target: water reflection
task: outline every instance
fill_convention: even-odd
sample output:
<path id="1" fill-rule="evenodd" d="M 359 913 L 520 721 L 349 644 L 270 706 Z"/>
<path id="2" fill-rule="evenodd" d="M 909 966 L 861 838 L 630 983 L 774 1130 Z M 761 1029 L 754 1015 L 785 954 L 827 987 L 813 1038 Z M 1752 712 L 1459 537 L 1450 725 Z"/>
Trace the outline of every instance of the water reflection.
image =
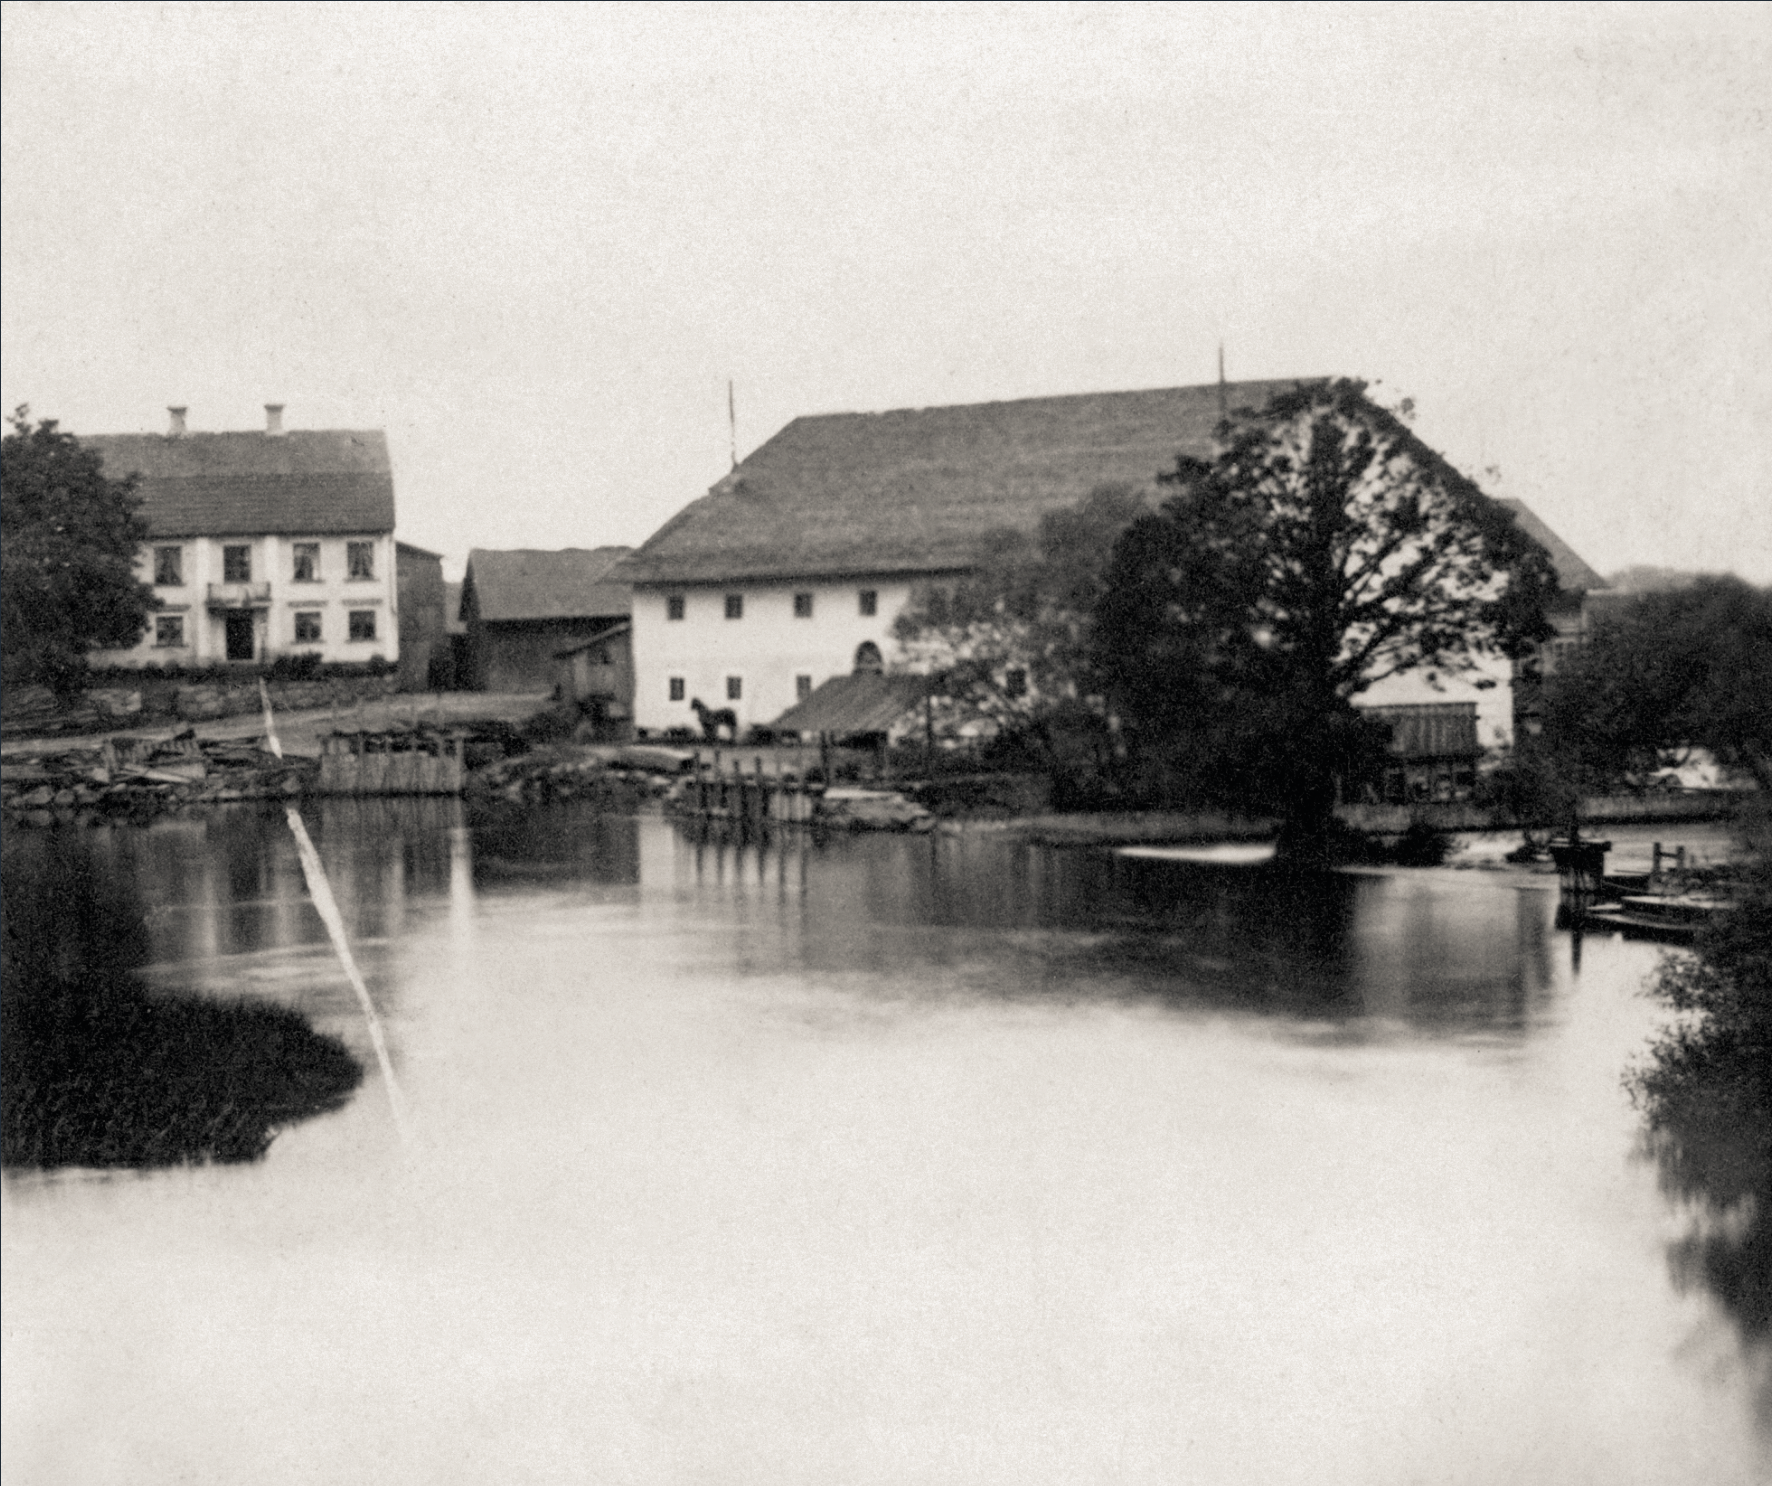
<path id="1" fill-rule="evenodd" d="M 1628 1160 L 1637 1128 L 1617 1076 L 1657 1016 L 1639 992 L 1653 949 L 1593 940 L 1577 983 L 1548 927 L 1551 899 L 1475 873 L 1395 873 L 1299 884 L 1024 846 L 1005 837 L 788 839 L 762 848 L 570 808 L 535 815 L 339 802 L 309 816 L 390 1035 L 418 1138 L 400 1146 L 373 1090 L 279 1138 L 265 1163 L 102 1184 L 53 1178 L 5 1182 L 5 1455 L 22 1479 L 150 1482 L 256 1476 L 276 1483 L 381 1476 L 424 1481 L 532 1480 L 1472 1482 L 1763 1481 L 1715 1308 L 1668 1285 L 1661 1252 L 1667 1213 L 1649 1170 Z M 272 1000 L 349 1039 L 360 1021 L 308 904 L 279 812 L 236 811 L 138 832 L 31 833 L 39 850 L 78 853 L 156 906 L 137 946 L 158 983 Z"/>
<path id="2" fill-rule="evenodd" d="M 472 819 L 474 881 L 482 887 L 573 881 L 632 887 L 640 882 L 639 818 L 605 813 L 590 802 L 577 802 L 539 806 L 497 804 L 478 811 Z"/>
<path id="3" fill-rule="evenodd" d="M 1307 879 L 1264 870 L 1031 845 L 999 834 L 733 842 L 688 825 L 679 829 L 679 852 L 699 889 L 738 899 L 766 893 L 792 902 L 793 958 L 802 967 L 842 974 L 928 967 L 940 994 L 953 994 L 955 971 L 974 992 L 1003 996 L 1109 995 L 1339 1024 L 1400 1022 L 1455 1031 L 1517 1036 L 1543 1011 L 1552 979 L 1549 898 L 1542 891 L 1441 874 L 1336 874 Z"/>

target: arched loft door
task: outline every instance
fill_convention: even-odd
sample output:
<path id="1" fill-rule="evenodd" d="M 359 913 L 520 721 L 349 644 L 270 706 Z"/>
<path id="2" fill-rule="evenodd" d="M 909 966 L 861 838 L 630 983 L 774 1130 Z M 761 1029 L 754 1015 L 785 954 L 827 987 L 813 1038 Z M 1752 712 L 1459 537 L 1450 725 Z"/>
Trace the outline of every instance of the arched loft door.
<path id="1" fill-rule="evenodd" d="M 856 649 L 853 669 L 856 674 L 881 674 L 883 670 L 883 658 L 879 648 L 873 641 L 865 641 Z"/>

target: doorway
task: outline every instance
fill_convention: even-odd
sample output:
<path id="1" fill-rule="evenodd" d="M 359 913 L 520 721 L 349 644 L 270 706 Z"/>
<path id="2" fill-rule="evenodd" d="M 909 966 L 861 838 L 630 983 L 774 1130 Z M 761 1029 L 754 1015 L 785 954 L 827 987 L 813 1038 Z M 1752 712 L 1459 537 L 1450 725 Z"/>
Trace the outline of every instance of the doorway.
<path id="1" fill-rule="evenodd" d="M 230 661 L 251 661 L 254 657 L 254 616 L 251 610 L 228 612 L 225 616 L 226 659 Z"/>

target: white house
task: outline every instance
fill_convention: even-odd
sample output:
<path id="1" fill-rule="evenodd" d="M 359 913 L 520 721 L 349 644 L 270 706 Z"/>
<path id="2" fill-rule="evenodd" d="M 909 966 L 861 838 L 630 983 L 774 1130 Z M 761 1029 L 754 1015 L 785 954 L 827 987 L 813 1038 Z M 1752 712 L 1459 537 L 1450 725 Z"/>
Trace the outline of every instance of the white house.
<path id="1" fill-rule="evenodd" d="M 1082 395 L 865 414 L 820 415 L 796 419 L 644 543 L 631 560 L 636 727 L 649 732 L 696 726 L 691 702 L 734 710 L 740 726 L 770 723 L 829 678 L 894 659 L 893 622 L 919 585 L 971 569 L 984 534 L 1006 526 L 1032 530 L 1044 513 L 1075 504 L 1101 483 L 1123 483 L 1156 495 L 1156 475 L 1182 453 L 1207 455 L 1224 407 L 1258 406 L 1291 381 Z"/>
<path id="2" fill-rule="evenodd" d="M 325 662 L 397 661 L 399 652 L 394 497 L 385 435 L 380 431 L 284 431 L 281 405 L 270 404 L 263 432 L 189 433 L 183 408 L 174 408 L 166 435 L 99 435 L 81 439 L 102 456 L 107 477 L 140 473 L 139 491 L 150 530 L 137 566 L 162 603 L 134 648 L 93 652 L 99 666 L 206 665 L 212 662 L 262 662 L 285 654 L 318 654 Z"/>

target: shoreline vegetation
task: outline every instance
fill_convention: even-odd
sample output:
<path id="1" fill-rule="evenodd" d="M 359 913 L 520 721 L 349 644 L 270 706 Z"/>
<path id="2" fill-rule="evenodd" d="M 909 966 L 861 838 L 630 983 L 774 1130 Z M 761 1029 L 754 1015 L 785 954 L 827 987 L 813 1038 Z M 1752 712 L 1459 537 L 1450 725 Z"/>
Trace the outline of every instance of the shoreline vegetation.
<path id="1" fill-rule="evenodd" d="M 57 854 L 7 873 L 0 979 L 0 1161 L 7 1169 L 146 1168 L 256 1161 L 285 1126 L 342 1107 L 363 1079 L 362 1065 L 338 1038 L 316 1032 L 301 1013 L 279 1005 L 149 990 L 135 974 L 147 956 L 140 905 L 81 861 Z"/>
<path id="2" fill-rule="evenodd" d="M 1679 1016 L 1626 1078 L 1627 1087 L 1644 1119 L 1644 1151 L 1656 1162 L 1663 1193 L 1685 1209 L 1686 1231 L 1669 1245 L 1670 1272 L 1678 1289 L 1711 1293 L 1735 1323 L 1746 1346 L 1761 1358 L 1758 1413 L 1772 1425 L 1772 859 L 1763 853 L 1742 875 L 1742 894 L 1735 912 L 1717 917 L 1688 952 L 1666 955 L 1649 990 Z"/>

